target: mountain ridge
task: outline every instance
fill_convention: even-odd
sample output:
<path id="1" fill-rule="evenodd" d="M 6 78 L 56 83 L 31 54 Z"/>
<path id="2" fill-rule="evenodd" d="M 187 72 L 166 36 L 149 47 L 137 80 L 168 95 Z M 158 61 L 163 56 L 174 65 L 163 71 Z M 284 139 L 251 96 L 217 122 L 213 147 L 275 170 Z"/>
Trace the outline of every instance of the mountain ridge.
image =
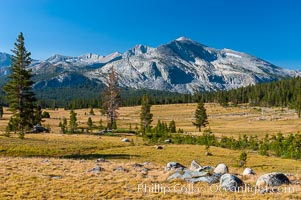
<path id="1" fill-rule="evenodd" d="M 35 61 L 30 67 L 37 76 L 35 78 L 36 83 L 35 88 L 55 87 L 66 86 L 73 87 L 89 82 L 92 84 L 106 84 L 106 78 L 111 68 L 114 68 L 119 77 L 119 85 L 124 88 L 166 90 L 171 92 L 188 93 L 193 93 L 196 91 L 204 91 L 227 90 L 263 82 L 267 82 L 296 76 L 300 76 L 300 72 L 279 67 L 264 60 L 248 54 L 228 49 L 215 49 L 202 44 L 185 37 L 180 37 L 166 44 L 163 44 L 155 48 L 140 44 L 137 45 L 123 53 L 115 52 L 106 56 L 89 53 L 75 57 L 56 54 L 43 61 Z"/>

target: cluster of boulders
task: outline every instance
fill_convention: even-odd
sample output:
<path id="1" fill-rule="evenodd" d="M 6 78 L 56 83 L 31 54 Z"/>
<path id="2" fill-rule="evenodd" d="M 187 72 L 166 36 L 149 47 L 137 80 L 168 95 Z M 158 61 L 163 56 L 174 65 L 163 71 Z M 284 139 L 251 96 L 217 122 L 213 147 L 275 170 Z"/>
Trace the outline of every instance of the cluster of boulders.
<path id="1" fill-rule="evenodd" d="M 133 164 L 131 167 L 135 169 L 136 171 L 141 172 L 142 175 L 147 175 L 150 170 L 150 169 L 146 167 L 152 163 L 148 162 L 145 162 L 141 164 L 137 163 Z M 99 158 L 94 162 L 96 162 L 96 166 L 94 168 L 87 170 L 87 172 L 94 173 L 100 173 L 101 171 L 105 171 L 105 169 L 99 165 L 102 163 L 110 162 L 104 158 Z M 115 172 L 123 172 L 128 173 L 130 171 L 129 169 L 122 166 L 117 166 L 112 169 Z"/>
<path id="2" fill-rule="evenodd" d="M 215 184 L 219 183 L 221 188 L 222 188 L 226 191 L 238 191 L 243 189 L 245 185 L 243 181 L 240 178 L 233 174 L 230 174 L 227 165 L 222 163 L 217 165 L 216 167 L 210 166 L 202 166 L 194 160 L 191 162 L 190 169 L 181 164 L 176 162 L 171 162 L 167 163 L 165 170 L 168 171 L 174 170 L 174 173 L 168 177 L 168 180 L 181 179 L 185 180 L 185 181 L 194 183 L 197 182 L 205 182 L 211 184 Z M 276 172 L 265 174 L 257 178 L 256 186 L 259 188 L 265 188 L 270 187 L 279 186 L 283 184 L 290 184 L 290 182 L 286 175 L 282 173 Z M 252 176 L 256 174 L 251 168 L 245 168 L 242 174 L 243 177 Z M 263 190 L 263 194 L 267 189 Z"/>
<path id="3" fill-rule="evenodd" d="M 210 166 L 211 165 L 201 166 L 197 161 L 193 160 L 189 168 L 177 162 L 168 162 L 164 170 L 172 172 L 166 180 L 170 180 L 181 179 L 193 183 L 200 182 L 204 182 L 210 184 L 219 184 L 219 187 L 224 190 L 233 192 L 245 190 L 249 185 L 244 183 L 239 177 L 251 177 L 255 178 L 256 173 L 250 168 L 245 168 L 241 175 L 229 173 L 229 169 L 227 165 L 223 163 L 218 164 L 216 167 Z M 267 193 L 271 191 L 275 193 L 275 188 L 272 187 L 280 186 L 283 184 L 290 184 L 291 182 L 285 174 L 277 172 L 273 172 L 262 175 L 258 178 L 256 183 L 256 187 L 260 193 Z M 137 163 L 126 167 L 131 167 L 140 172 L 146 177 L 150 169 L 145 167 L 151 163 L 147 162 L 141 164 Z M 98 173 L 105 170 L 98 164 L 108 162 L 105 158 L 99 158 L 94 162 L 96 162 L 96 166 L 86 172 L 94 173 Z M 126 173 L 130 171 L 129 169 L 122 166 L 117 166 L 112 169 L 115 172 L 124 172 Z"/>

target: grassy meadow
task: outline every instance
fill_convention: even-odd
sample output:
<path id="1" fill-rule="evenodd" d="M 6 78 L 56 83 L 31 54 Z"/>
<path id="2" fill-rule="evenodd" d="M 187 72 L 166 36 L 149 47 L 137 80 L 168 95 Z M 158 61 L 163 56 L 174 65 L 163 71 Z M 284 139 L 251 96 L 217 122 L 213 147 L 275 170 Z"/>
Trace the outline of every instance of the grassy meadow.
<path id="1" fill-rule="evenodd" d="M 299 120 L 294 110 L 275 108 L 266 108 L 242 106 L 234 107 L 223 107 L 217 104 L 210 103 L 205 105 L 208 115 L 209 127 L 216 136 L 232 136 L 237 137 L 244 134 L 251 135 L 256 135 L 259 137 L 264 137 L 267 133 L 271 135 L 281 132 L 285 135 L 292 133 L 295 133 L 301 130 L 301 120 Z M 195 110 L 197 105 L 192 103 L 190 104 L 182 104 L 156 105 L 152 106 L 151 111 L 153 114 L 153 126 L 160 120 L 168 123 L 172 120 L 175 120 L 177 128 L 185 129 L 183 131 L 193 134 L 198 134 L 197 129 L 192 124 Z M 136 106 L 134 107 L 123 107 L 119 109 L 119 119 L 117 120 L 118 128 L 129 129 L 130 125 L 134 129 L 136 125 L 139 127 L 140 117 L 139 119 L 140 110 L 140 106 Z M 51 119 L 45 119 L 44 125 L 51 128 L 51 133 L 60 133 L 59 123 L 64 117 L 69 119 L 70 111 L 62 109 L 56 110 L 46 110 L 50 113 Z M 86 127 L 88 117 L 91 117 L 95 125 L 98 125 L 99 120 L 102 119 L 104 127 L 106 124 L 106 117 L 101 115 L 100 109 L 94 109 L 95 115 L 89 115 L 90 109 L 80 109 L 75 111 L 76 112 L 79 126 Z M 5 110 L 4 118 L 0 120 L 0 133 L 4 132 L 7 121 L 11 114 Z"/>
<path id="2" fill-rule="evenodd" d="M 187 145 L 165 144 L 161 150 L 157 149 L 152 146 L 145 144 L 141 137 L 128 134 L 113 136 L 103 136 L 79 134 L 69 135 L 60 134 L 59 123 L 63 117 L 69 118 L 69 111 L 61 110 L 47 110 L 52 118 L 45 120 L 44 125 L 51 127 L 50 134 L 26 134 L 24 140 L 20 140 L 14 135 L 7 137 L 0 135 L 0 199 L 153 199 L 301 199 L 301 162 L 297 160 L 285 159 L 273 157 L 259 156 L 257 152 L 249 151 L 246 166 L 251 168 L 257 173 L 254 177 L 246 178 L 241 176 L 243 168 L 238 166 L 240 151 L 231 150 L 215 147 L 210 147 L 211 156 L 205 156 L 205 147 L 200 145 Z M 205 104 L 209 118 L 209 125 L 213 133 L 218 136 L 224 135 L 238 137 L 239 134 L 256 135 L 263 137 L 266 133 L 273 134 L 280 132 L 284 134 L 295 133 L 301 130 L 301 122 L 292 110 L 276 108 L 256 108 L 243 106 L 224 108 L 216 104 Z M 172 161 L 178 162 L 189 167 L 192 160 L 198 161 L 202 166 L 209 165 L 215 166 L 220 163 L 224 163 L 228 165 L 230 173 L 235 174 L 244 180 L 252 190 L 234 193 L 221 191 L 217 191 L 217 185 L 209 185 L 205 183 L 192 184 L 182 181 L 166 181 L 167 177 L 173 172 L 163 171 L 166 163 Z M 194 111 L 197 104 L 182 104 L 178 105 L 160 105 L 152 106 L 154 125 L 158 119 L 168 122 L 173 119 L 178 127 L 191 134 L 200 134 L 192 125 Z M 289 178 L 293 183 L 289 191 L 265 194 L 258 194 L 254 187 L 257 179 L 262 174 L 276 171 L 289 174 Z M 118 127 L 128 129 L 131 123 L 133 130 L 139 122 L 140 106 L 136 107 L 124 107 L 119 110 L 120 116 L 118 122 Z M 88 115 L 90 109 L 76 110 L 79 125 L 85 127 L 89 116 L 96 124 L 101 119 L 105 122 L 105 117 L 101 115 L 99 110 L 94 109 L 95 116 Z M 4 117 L 0 121 L 0 130 L 4 130 L 10 115 L 5 109 Z M 99 165 L 103 169 L 98 173 L 89 172 L 89 170 Z M 160 185 L 161 190 L 156 189 L 152 191 L 141 189 L 145 186 L 150 188 Z M 129 138 L 132 142 L 126 143 L 120 141 L 125 137 Z M 99 158 L 104 158 L 109 162 L 95 162 Z M 136 162 L 144 165 L 140 167 L 133 167 Z M 171 189 L 164 193 L 164 188 Z M 125 170 L 115 170 L 121 167 Z"/>

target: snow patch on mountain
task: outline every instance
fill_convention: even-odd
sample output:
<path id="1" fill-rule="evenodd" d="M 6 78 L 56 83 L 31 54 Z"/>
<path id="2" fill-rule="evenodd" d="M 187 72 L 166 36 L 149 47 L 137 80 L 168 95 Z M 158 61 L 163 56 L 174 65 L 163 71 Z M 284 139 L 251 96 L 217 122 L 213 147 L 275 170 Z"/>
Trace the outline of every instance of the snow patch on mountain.
<path id="1" fill-rule="evenodd" d="M 193 42 L 194 41 L 190 39 L 183 36 L 182 36 L 178 38 L 174 41 L 189 41 Z"/>
<path id="2" fill-rule="evenodd" d="M 241 58 L 241 56 L 236 54 L 227 52 L 226 55 L 231 57 L 232 55 L 232 57 Z"/>

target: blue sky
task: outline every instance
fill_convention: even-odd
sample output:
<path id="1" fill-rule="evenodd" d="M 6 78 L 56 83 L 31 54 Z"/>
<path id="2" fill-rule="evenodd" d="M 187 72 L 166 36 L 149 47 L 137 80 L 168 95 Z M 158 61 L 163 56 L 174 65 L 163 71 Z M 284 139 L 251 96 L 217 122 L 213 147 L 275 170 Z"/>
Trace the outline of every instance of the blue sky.
<path id="1" fill-rule="evenodd" d="M 168 42 L 182 36 L 187 37 L 214 48 L 227 48 L 248 53 L 264 59 L 282 67 L 301 70 L 301 11 L 301 1 L 294 0 L 193 0 L 58 0 L 0 0 L 0 17 L 1 21 L 0 36 L 0 51 L 9 53 L 18 34 L 21 30 L 25 36 L 27 49 L 32 52 L 32 57 L 36 59 L 45 59 L 56 53 L 75 56 L 90 52 L 106 55 L 115 51 L 123 52 L 137 44 L 144 44 L 154 47 Z"/>

